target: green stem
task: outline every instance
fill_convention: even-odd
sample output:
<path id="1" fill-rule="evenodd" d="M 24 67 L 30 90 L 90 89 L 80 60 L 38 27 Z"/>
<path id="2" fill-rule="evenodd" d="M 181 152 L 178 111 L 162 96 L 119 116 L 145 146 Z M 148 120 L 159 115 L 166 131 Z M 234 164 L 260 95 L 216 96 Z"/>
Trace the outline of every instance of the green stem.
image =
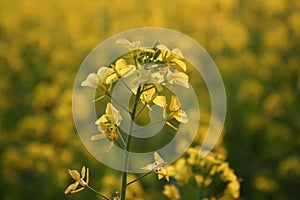
<path id="1" fill-rule="evenodd" d="M 94 192 L 101 197 L 107 200 L 111 200 L 110 199 L 99 192 L 97 191 L 93 188 L 88 185 L 86 185 L 87 188 Z"/>
<path id="2" fill-rule="evenodd" d="M 136 115 L 135 118 L 139 118 L 138 117 L 142 112 L 146 106 L 146 104 L 143 105 L 143 106 Z"/>
<path id="3" fill-rule="evenodd" d="M 122 78 L 120 79 L 121 81 L 130 92 L 131 94 L 135 94 L 134 93 L 130 88 L 124 81 Z"/>
<path id="4" fill-rule="evenodd" d="M 121 107 L 126 111 L 129 113 L 131 112 L 121 104 L 113 97 L 109 94 L 107 93 L 106 95 L 109 97 Z"/>
<path id="5" fill-rule="evenodd" d="M 127 183 L 127 187 L 128 186 L 133 183 L 143 178 L 153 172 L 151 171 L 150 171 L 146 173 L 131 181 Z"/>
<path id="6" fill-rule="evenodd" d="M 125 200 L 126 196 L 127 178 L 128 165 L 129 153 L 131 143 L 132 135 L 131 135 L 133 131 L 134 126 L 134 122 L 136 114 L 138 102 L 142 91 L 142 87 L 138 87 L 137 93 L 135 97 L 133 106 L 132 111 L 131 113 L 130 111 L 131 118 L 129 131 L 126 142 L 125 146 L 124 157 L 124 168 L 122 174 L 121 193 L 121 200 Z"/>

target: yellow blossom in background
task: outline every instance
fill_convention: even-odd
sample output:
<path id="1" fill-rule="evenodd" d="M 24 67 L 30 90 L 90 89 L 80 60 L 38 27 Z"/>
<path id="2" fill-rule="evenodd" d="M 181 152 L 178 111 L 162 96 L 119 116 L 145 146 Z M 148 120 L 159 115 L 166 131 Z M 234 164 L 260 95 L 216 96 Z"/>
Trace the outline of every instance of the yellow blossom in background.
<path id="1" fill-rule="evenodd" d="M 200 158 L 199 149 L 194 147 L 187 150 L 187 157 L 183 157 L 179 159 L 173 164 L 167 166 L 170 176 L 176 180 L 176 185 L 180 191 L 180 195 L 182 199 L 198 198 L 203 199 L 208 199 L 216 197 L 223 199 L 229 198 L 230 199 L 235 199 L 239 198 L 240 194 L 240 184 L 238 179 L 233 170 L 229 166 L 229 164 L 225 161 L 225 157 L 216 153 L 210 153 L 206 156 Z M 171 192 L 169 187 L 165 195 L 170 199 L 172 199 L 172 195 L 168 196 Z M 194 192 L 193 194 L 186 192 L 185 188 L 193 188 Z M 215 188 L 217 184 L 221 185 L 224 184 L 225 186 L 222 190 Z M 200 193 L 197 191 L 203 191 Z"/>
<path id="2" fill-rule="evenodd" d="M 181 159 L 177 160 L 174 166 L 167 166 L 167 167 L 170 172 L 170 176 L 177 180 L 179 184 L 185 184 L 187 183 L 189 179 L 192 174 L 192 170 L 190 165 L 187 164 L 185 159 L 183 158 L 179 158 Z"/>
<path id="3" fill-rule="evenodd" d="M 172 4 L 163 4 L 156 0 L 148 1 L 131 0 L 125 5 L 116 0 L 106 1 L 62 1 L 10 0 L 0 2 L 0 81 L 0 112 L 1 180 L 5 189 L 1 190 L 1 199 L 64 199 L 62 193 L 53 191 L 63 191 L 68 183 L 68 174 L 64 172 L 72 166 L 88 162 L 96 167 L 101 175 L 107 169 L 98 162 L 90 158 L 76 134 L 72 117 L 72 89 L 75 75 L 84 58 L 98 43 L 119 32 L 135 27 L 153 26 L 167 27 L 186 34 L 202 45 L 212 57 L 219 69 L 225 84 L 228 101 L 228 109 L 224 140 L 228 159 L 234 162 L 235 170 L 245 181 L 241 199 L 277 198 L 286 199 L 300 199 L 298 190 L 300 177 L 298 157 L 299 137 L 299 115 L 298 108 L 300 85 L 299 51 L 300 31 L 300 1 L 286 0 L 263 1 L 251 0 L 200 1 L 196 0 L 180 1 Z M 196 85 L 199 98 L 203 100 L 204 95 L 201 91 L 202 83 L 194 80 L 189 71 L 189 64 L 182 59 L 178 59 L 186 63 L 187 71 L 174 62 L 170 66 L 188 75 L 191 86 Z M 149 199 L 157 199 L 162 194 L 160 185 L 145 181 L 142 186 Z M 208 166 L 204 163 L 220 163 L 212 156 L 200 161 L 194 156 L 187 155 L 187 164 L 193 165 Z M 139 47 L 138 41 L 141 37 L 138 35 L 127 38 L 131 41 L 120 41 L 119 45 L 131 48 Z M 87 192 L 84 199 L 95 199 L 95 194 Z M 201 109 L 206 110 L 206 102 L 201 102 Z M 104 85 L 108 90 L 111 84 L 104 80 Z M 188 62 L 190 52 L 183 52 Z M 99 180 L 99 189 L 103 188 L 103 182 Z M 162 80 L 160 74 L 156 73 L 157 80 Z M 115 73 L 112 66 L 107 66 L 110 70 Z M 41 189 L 32 192 L 32 187 Z M 95 65 L 95 75 L 99 66 Z M 120 185 L 118 179 L 114 185 Z M 215 153 L 219 153 L 219 149 L 215 149 Z M 152 147 L 152 142 L 146 144 Z M 233 199 L 229 196 L 223 199 Z M 220 142 L 219 146 L 225 149 Z M 275 162 L 264 162 L 270 160 Z"/>
<path id="4" fill-rule="evenodd" d="M 271 191 L 275 189 L 276 187 L 276 183 L 274 183 L 274 181 L 270 178 L 263 176 L 259 175 L 261 176 L 258 176 L 254 179 L 254 183 L 253 183 L 257 189 L 264 191 Z"/>
<path id="5" fill-rule="evenodd" d="M 240 184 L 238 180 L 234 180 L 236 181 L 232 181 L 229 183 L 228 184 L 226 189 L 230 195 L 234 198 L 236 198 L 236 199 L 240 197 Z"/>
<path id="6" fill-rule="evenodd" d="M 187 162 L 191 165 L 195 164 L 199 159 L 199 150 L 195 148 L 192 148 L 192 147 L 188 149 L 187 152 L 188 155 Z"/>
<path id="7" fill-rule="evenodd" d="M 219 160 L 215 154 L 213 153 L 208 153 L 205 157 L 200 159 L 199 161 L 199 165 L 201 166 L 205 166 L 207 164 L 218 164 L 218 165 L 222 163 L 223 160 Z"/>
<path id="8" fill-rule="evenodd" d="M 204 179 L 203 175 L 199 174 L 195 174 L 195 179 L 198 185 L 203 184 L 204 183 Z"/>
<path id="9" fill-rule="evenodd" d="M 180 195 L 179 190 L 175 187 L 177 186 L 171 185 L 165 185 L 164 187 L 163 194 L 167 196 L 169 199 L 174 200 L 178 200 L 180 199 Z"/>

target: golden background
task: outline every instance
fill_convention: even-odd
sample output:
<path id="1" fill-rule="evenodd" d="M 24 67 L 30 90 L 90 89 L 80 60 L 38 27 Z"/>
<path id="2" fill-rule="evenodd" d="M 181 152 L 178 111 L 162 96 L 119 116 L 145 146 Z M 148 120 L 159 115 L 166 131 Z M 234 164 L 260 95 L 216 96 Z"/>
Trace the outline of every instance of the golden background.
<path id="1" fill-rule="evenodd" d="M 25 199 L 96 199 L 95 195 L 88 191 L 72 196 L 64 196 L 63 192 L 70 181 L 67 171 L 68 168 L 80 169 L 83 164 L 89 167 L 92 174 L 91 183 L 103 191 L 109 185 L 118 187 L 119 181 L 104 175 L 114 173 L 94 159 L 85 149 L 76 133 L 71 110 L 73 82 L 78 68 L 89 51 L 102 41 L 115 34 L 130 29 L 139 27 L 156 26 L 177 30 L 193 38 L 205 48 L 215 61 L 223 77 L 227 93 L 228 109 L 225 127 L 224 146 L 227 151 L 229 163 L 242 180 L 241 195 L 243 199 L 299 199 L 300 175 L 299 147 L 300 143 L 300 112 L 299 108 L 300 90 L 300 2 L 291 0 L 255 0 L 167 1 L 151 0 L 103 1 L 89 0 L 85 1 L 73 0 L 60 1 L 56 0 L 1 0 L 0 5 L 0 168 L 0 199 L 6 200 Z M 161 183 L 150 179 L 135 191 L 144 190 L 146 199 L 166 199 L 161 193 Z"/>

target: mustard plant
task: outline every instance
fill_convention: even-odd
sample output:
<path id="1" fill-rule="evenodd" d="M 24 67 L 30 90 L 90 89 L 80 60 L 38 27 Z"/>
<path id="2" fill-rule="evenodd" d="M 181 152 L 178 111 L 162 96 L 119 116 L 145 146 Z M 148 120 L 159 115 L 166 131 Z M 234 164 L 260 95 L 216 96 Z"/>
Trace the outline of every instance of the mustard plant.
<path id="1" fill-rule="evenodd" d="M 214 174 L 218 174 L 218 178 L 226 184 L 215 193 L 211 193 L 211 196 L 215 196 L 225 191 L 230 190 L 232 197 L 237 198 L 239 186 L 234 175 L 229 169 L 225 161 L 215 158 L 213 161 L 207 158 L 201 158 L 193 149 L 189 149 L 186 158 L 181 158 L 173 165 L 169 165 L 161 155 L 156 151 L 153 152 L 153 162 L 141 168 L 145 173 L 132 180 L 128 180 L 129 153 L 132 148 L 132 142 L 133 134 L 136 130 L 135 124 L 147 114 L 152 112 L 152 106 L 160 107 L 163 120 L 166 126 L 176 132 L 181 124 L 185 124 L 189 122 L 189 115 L 182 106 L 179 97 L 173 92 L 167 89 L 168 85 L 189 89 L 188 63 L 185 59 L 180 49 L 176 48 L 171 50 L 166 46 L 156 41 L 151 47 L 142 47 L 139 41 L 132 41 L 122 38 L 116 41 L 116 44 L 128 49 L 127 53 L 121 56 L 106 66 L 102 66 L 95 72 L 91 73 L 82 81 L 81 86 L 88 87 L 96 89 L 98 94 L 93 101 L 97 104 L 100 101 L 105 104 L 105 112 L 94 122 L 98 129 L 99 133 L 91 135 L 90 141 L 95 142 L 102 140 L 109 140 L 110 144 L 106 151 L 109 152 L 114 148 L 120 148 L 124 151 L 121 181 L 121 186 L 114 196 L 109 197 L 97 191 L 89 185 L 89 171 L 83 166 L 81 176 L 77 170 L 69 170 L 69 174 L 76 181 L 66 189 L 65 193 L 74 193 L 79 192 L 86 188 L 90 189 L 104 199 L 121 200 L 125 200 L 128 186 L 136 182 L 141 180 L 151 173 L 157 174 L 159 180 L 164 179 L 172 184 L 165 185 L 163 193 L 170 199 L 185 199 L 189 198 L 183 188 L 191 188 L 196 190 L 192 199 L 203 199 L 210 198 L 209 187 L 215 178 Z M 125 105 L 113 97 L 113 91 L 117 83 L 122 83 L 131 95 L 131 100 L 129 106 Z M 119 126 L 123 123 L 129 123 L 128 132 L 125 134 Z M 130 116 L 130 123 L 123 120 L 125 114 Z M 77 189 L 78 185 L 82 187 Z"/>

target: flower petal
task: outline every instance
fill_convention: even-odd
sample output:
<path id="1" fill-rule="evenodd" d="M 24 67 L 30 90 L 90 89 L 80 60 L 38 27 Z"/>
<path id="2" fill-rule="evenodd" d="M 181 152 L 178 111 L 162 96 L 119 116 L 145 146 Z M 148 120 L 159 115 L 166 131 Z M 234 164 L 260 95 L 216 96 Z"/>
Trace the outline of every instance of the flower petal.
<path id="1" fill-rule="evenodd" d="M 153 103 L 163 108 L 166 106 L 166 100 L 165 96 L 157 96 L 153 99 Z"/>
<path id="2" fill-rule="evenodd" d="M 87 79 L 82 82 L 81 85 L 82 86 L 90 87 L 94 88 L 98 88 L 97 87 L 99 80 L 99 76 L 97 74 L 93 73 L 92 73 L 88 75 Z"/>
<path id="3" fill-rule="evenodd" d="M 107 77 L 115 72 L 114 71 L 112 68 L 104 67 L 100 67 L 97 72 L 97 74 L 100 78 L 101 82 L 104 82 L 102 83 L 106 82 Z"/>
<path id="4" fill-rule="evenodd" d="M 174 62 L 181 68 L 185 71 L 186 71 L 186 65 L 182 60 L 178 59 L 174 59 Z"/>
<path id="5" fill-rule="evenodd" d="M 111 84 L 118 80 L 118 77 L 116 73 L 110 75 L 106 78 L 105 83 L 107 84 Z"/>
<path id="6" fill-rule="evenodd" d="M 86 171 L 85 165 L 84 167 L 83 165 L 81 172 L 81 178 L 84 179 Z"/>
<path id="7" fill-rule="evenodd" d="M 75 190 L 79 183 L 77 182 L 70 184 L 66 189 L 64 192 L 64 194 L 68 194 L 71 190 Z"/>
<path id="8" fill-rule="evenodd" d="M 176 114 L 175 116 L 174 114 L 174 118 L 179 122 L 183 123 L 187 123 L 188 122 L 188 118 L 186 112 L 182 110 L 179 110 Z"/>
<path id="9" fill-rule="evenodd" d="M 154 152 L 154 157 L 155 163 L 156 161 L 158 165 L 166 164 L 165 163 L 165 162 L 160 156 L 157 152 Z"/>
<path id="10" fill-rule="evenodd" d="M 156 46 L 158 49 L 170 52 L 169 48 L 164 45 L 160 44 Z"/>
<path id="11" fill-rule="evenodd" d="M 102 134 L 93 135 L 91 138 L 92 141 L 96 140 L 100 140 L 105 138 L 106 137 L 105 134 L 104 134 L 100 133 Z"/>
<path id="12" fill-rule="evenodd" d="M 76 190 L 71 190 L 71 193 L 76 193 L 81 191 L 86 187 L 82 187 Z"/>
<path id="13" fill-rule="evenodd" d="M 169 122 L 167 121 L 166 120 L 166 124 L 172 128 L 177 131 L 179 129 L 177 128 Z"/>
<path id="14" fill-rule="evenodd" d="M 176 71 L 170 74 L 168 74 L 168 78 L 167 76 L 168 81 L 170 84 L 174 84 L 182 86 L 186 88 L 189 88 L 188 80 L 188 76 L 185 73 Z"/>
<path id="15" fill-rule="evenodd" d="M 169 107 L 169 108 L 171 112 L 177 111 L 181 109 L 181 105 L 178 99 L 178 98 L 174 95 L 171 96 L 171 101 Z"/>
<path id="16" fill-rule="evenodd" d="M 73 179 L 77 181 L 78 180 L 80 179 L 80 175 L 78 171 L 76 170 L 71 170 L 69 169 L 68 171 L 70 175 Z"/>
<path id="17" fill-rule="evenodd" d="M 155 95 L 155 87 L 154 87 L 150 89 L 145 90 L 147 91 L 142 92 L 141 96 L 140 97 L 141 101 L 145 104 L 149 104 L 152 100 L 154 95 Z"/>
<path id="18" fill-rule="evenodd" d="M 158 174 L 158 179 L 161 180 L 164 176 L 160 174 Z"/>
<path id="19" fill-rule="evenodd" d="M 108 103 L 106 109 L 106 114 L 112 117 L 114 122 L 113 123 L 117 125 L 118 126 L 119 126 L 123 118 L 122 117 L 120 114 L 119 110 L 118 110 L 110 103 Z"/>
<path id="20" fill-rule="evenodd" d="M 135 41 L 131 42 L 128 40 L 124 38 L 121 38 L 119 39 L 115 42 L 116 44 L 121 46 L 130 50 L 138 48 L 140 48 L 140 41 Z"/>
<path id="21" fill-rule="evenodd" d="M 153 164 L 149 164 L 146 166 L 141 168 L 141 169 L 151 171 L 153 170 L 154 166 Z"/>
<path id="22" fill-rule="evenodd" d="M 108 120 L 105 114 L 103 115 L 97 120 L 96 119 L 95 125 L 99 125 L 100 123 L 104 123 L 108 122 Z"/>
<path id="23" fill-rule="evenodd" d="M 180 58 L 184 58 L 184 57 L 180 49 L 176 48 L 172 50 L 172 54 L 173 52 L 177 58 L 178 55 Z"/>
<path id="24" fill-rule="evenodd" d="M 115 65 L 115 69 L 117 72 L 119 76 L 123 76 L 124 75 L 132 69 L 135 67 L 132 65 L 127 65 L 126 61 L 124 59 L 120 59 L 118 60 L 117 60 Z"/>

